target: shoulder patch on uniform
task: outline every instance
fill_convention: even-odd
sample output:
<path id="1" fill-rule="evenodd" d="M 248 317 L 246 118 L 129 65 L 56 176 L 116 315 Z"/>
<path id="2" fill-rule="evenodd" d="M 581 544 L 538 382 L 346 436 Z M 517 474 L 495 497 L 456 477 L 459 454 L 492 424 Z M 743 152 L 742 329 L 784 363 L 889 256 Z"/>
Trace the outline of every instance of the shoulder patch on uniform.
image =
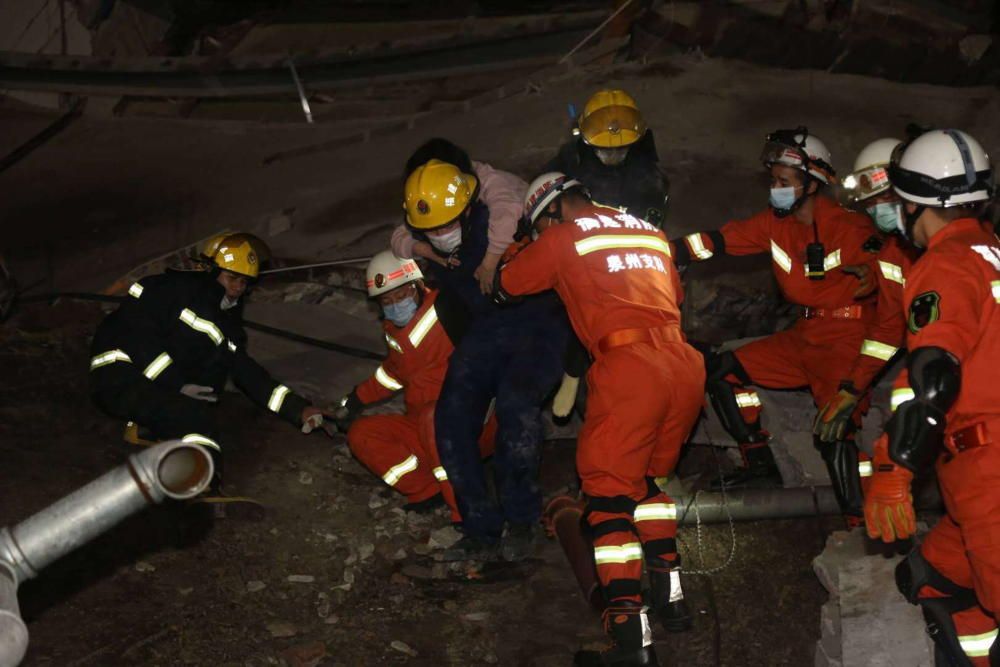
<path id="1" fill-rule="evenodd" d="M 918 333 L 921 329 L 938 320 L 940 316 L 940 295 L 935 291 L 929 291 L 916 296 L 912 301 L 909 307 L 909 311 L 907 323 L 909 331 L 914 334 Z"/>
<path id="2" fill-rule="evenodd" d="M 871 235 L 862 246 L 864 251 L 871 253 L 877 253 L 881 251 L 885 243 L 882 237 L 878 235 Z"/>

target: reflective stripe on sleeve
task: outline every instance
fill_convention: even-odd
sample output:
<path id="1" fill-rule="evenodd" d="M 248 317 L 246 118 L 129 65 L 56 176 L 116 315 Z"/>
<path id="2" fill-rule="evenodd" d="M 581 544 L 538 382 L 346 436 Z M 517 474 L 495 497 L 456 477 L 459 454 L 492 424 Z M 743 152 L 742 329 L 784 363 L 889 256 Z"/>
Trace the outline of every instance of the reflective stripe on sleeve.
<path id="1" fill-rule="evenodd" d="M 128 292 L 133 298 L 139 299 L 143 293 L 144 289 L 140 283 L 136 282 L 129 287 Z"/>
<path id="2" fill-rule="evenodd" d="M 640 543 L 636 542 L 632 542 L 619 546 L 599 546 L 594 548 L 595 556 L 595 562 L 597 565 L 608 564 L 623 564 L 630 561 L 642 559 L 642 548 Z"/>
<path id="3" fill-rule="evenodd" d="M 633 518 L 635 522 L 654 520 L 675 520 L 677 516 L 676 504 L 670 503 L 651 503 L 637 506 L 634 512 Z"/>
<path id="4" fill-rule="evenodd" d="M 193 329 L 208 336 L 216 345 L 220 345 L 223 341 L 224 337 L 220 329 L 211 321 L 198 317 L 194 312 L 186 308 L 181 312 L 179 317 L 182 321 Z"/>
<path id="5" fill-rule="evenodd" d="M 871 461 L 859 461 L 858 468 L 859 476 L 863 478 L 867 477 L 871 477 L 873 473 L 873 469 Z"/>
<path id="6" fill-rule="evenodd" d="M 384 387 L 392 391 L 398 391 L 403 389 L 403 385 L 385 371 L 381 364 L 377 369 L 374 376 L 377 382 Z"/>
<path id="7" fill-rule="evenodd" d="M 227 340 L 227 345 L 230 352 L 235 353 L 237 352 L 237 345 L 231 341 Z"/>
<path id="8" fill-rule="evenodd" d="M 694 233 L 683 237 L 688 246 L 690 252 L 699 260 L 706 260 L 712 257 L 714 253 L 705 246 L 700 233 Z"/>
<path id="9" fill-rule="evenodd" d="M 419 461 L 415 455 L 410 455 L 407 459 L 389 469 L 382 477 L 385 482 L 391 486 L 395 486 L 402 477 L 411 472 L 417 469 Z"/>
<path id="10" fill-rule="evenodd" d="M 887 362 L 896 352 L 897 348 L 875 340 L 865 339 L 861 348 L 861 354 L 879 359 Z"/>
<path id="11" fill-rule="evenodd" d="M 915 398 L 915 393 L 912 388 L 906 387 L 894 389 L 891 394 L 890 403 L 891 411 L 897 410 L 900 404 L 907 401 Z"/>
<path id="12" fill-rule="evenodd" d="M 997 628 L 981 634 L 973 635 L 959 635 L 958 638 L 962 649 L 968 657 L 981 657 L 988 656 L 991 648 L 998 634 Z"/>
<path id="13" fill-rule="evenodd" d="M 438 319 L 435 308 L 436 307 L 432 306 L 428 310 L 416 323 L 408 335 L 409 340 L 413 347 L 417 348 L 436 323 Z"/>
<path id="14" fill-rule="evenodd" d="M 761 407 L 761 402 L 759 396 L 756 392 L 740 392 L 735 394 L 736 401 L 739 408 Z"/>
<path id="15" fill-rule="evenodd" d="M 787 273 L 791 273 L 792 261 L 788 254 L 772 239 L 771 242 L 771 252 L 774 262 Z"/>
<path id="16" fill-rule="evenodd" d="M 444 468 L 440 466 L 433 468 L 433 473 L 436 479 L 441 482 L 449 480 L 447 474 Z"/>
<path id="17" fill-rule="evenodd" d="M 991 282 L 991 289 L 992 295 L 997 303 L 1000 303 L 1000 280 L 995 280 Z"/>
<path id="18" fill-rule="evenodd" d="M 197 444 L 205 446 L 221 452 L 221 448 L 219 444 L 212 439 L 200 434 L 193 433 L 184 436 L 182 439 L 183 442 L 191 444 Z"/>
<path id="19" fill-rule="evenodd" d="M 276 413 L 279 413 L 286 396 L 290 393 L 290 389 L 287 386 L 279 384 L 273 389 L 267 405 L 268 409 Z"/>
<path id="20" fill-rule="evenodd" d="M 597 235 L 575 242 L 576 253 L 581 256 L 603 250 L 621 248 L 646 248 L 662 252 L 669 257 L 671 255 L 668 242 L 655 236 L 647 235 L 619 235 Z"/>
<path id="21" fill-rule="evenodd" d="M 898 265 L 881 260 L 879 260 L 878 263 L 881 273 L 885 279 L 899 283 L 901 285 L 905 285 L 905 281 L 902 268 Z"/>
<path id="22" fill-rule="evenodd" d="M 164 352 L 159 355 L 144 369 L 143 374 L 146 377 L 151 380 L 155 380 L 166 368 L 170 366 L 173 360 L 167 352 Z"/>
<path id="23" fill-rule="evenodd" d="M 119 349 L 115 349 L 97 355 L 92 358 L 90 366 L 90 371 L 100 367 L 117 362 L 126 362 L 131 363 L 131 358 L 123 351 Z"/>

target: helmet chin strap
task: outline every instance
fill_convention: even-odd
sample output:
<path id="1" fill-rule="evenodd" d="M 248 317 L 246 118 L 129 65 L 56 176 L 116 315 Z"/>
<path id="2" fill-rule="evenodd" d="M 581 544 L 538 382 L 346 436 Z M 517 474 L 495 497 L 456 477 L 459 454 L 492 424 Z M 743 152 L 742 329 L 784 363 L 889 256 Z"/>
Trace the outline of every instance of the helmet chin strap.
<path id="1" fill-rule="evenodd" d="M 779 219 L 787 217 L 799 209 L 810 195 L 808 188 L 810 181 L 807 181 L 803 186 L 803 193 L 793 202 L 792 206 L 786 209 L 780 209 L 771 207 L 774 214 Z"/>
<path id="2" fill-rule="evenodd" d="M 917 222 L 921 215 L 925 212 L 926 206 L 922 205 L 917 205 L 913 213 L 908 212 L 905 205 L 903 205 L 902 210 L 904 218 L 904 232 L 905 237 L 916 245 L 917 245 L 914 234 L 914 229 Z"/>

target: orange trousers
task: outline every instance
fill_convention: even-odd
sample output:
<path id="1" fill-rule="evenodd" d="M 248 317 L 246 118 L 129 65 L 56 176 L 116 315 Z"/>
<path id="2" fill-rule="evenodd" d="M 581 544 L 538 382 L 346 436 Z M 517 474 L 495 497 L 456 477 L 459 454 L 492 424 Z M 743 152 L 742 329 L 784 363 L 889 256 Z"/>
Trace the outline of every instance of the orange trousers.
<path id="1" fill-rule="evenodd" d="M 439 459 L 434 434 L 434 410 L 436 402 L 432 401 L 413 409 L 408 409 L 407 414 L 372 415 L 358 418 L 349 429 L 347 436 L 349 447 L 356 458 L 388 484 L 407 497 L 409 502 L 414 503 L 429 499 L 438 493 L 442 495 L 452 512 L 452 521 L 458 522 L 462 520 L 458 510 L 454 492 Z M 493 454 L 496 429 L 496 418 L 491 416 L 484 426 L 479 443 L 481 455 L 485 458 Z"/>
<path id="2" fill-rule="evenodd" d="M 595 562 L 606 600 L 641 600 L 642 559 L 658 558 L 676 564 L 676 505 L 652 480 L 672 473 L 680 454 L 681 448 L 694 425 L 703 405 L 704 369 L 701 355 L 685 343 L 637 343 L 610 350 L 597 358 L 587 374 L 588 396 L 586 418 L 578 438 L 577 467 L 587 499 L 587 519 L 593 531 Z"/>
<path id="3" fill-rule="evenodd" d="M 990 445 L 964 451 L 952 457 L 942 457 L 937 464 L 938 477 L 947 513 L 926 537 L 920 547 L 922 556 L 941 574 L 958 586 L 974 590 L 978 604 L 952 614 L 962 648 L 975 666 L 989 666 L 989 648 L 997 630 L 997 616 L 1000 611 L 1000 437 L 1000 421 L 994 421 L 987 425 L 995 441 Z M 918 597 L 947 597 L 939 591 L 928 586 L 919 592 Z"/>

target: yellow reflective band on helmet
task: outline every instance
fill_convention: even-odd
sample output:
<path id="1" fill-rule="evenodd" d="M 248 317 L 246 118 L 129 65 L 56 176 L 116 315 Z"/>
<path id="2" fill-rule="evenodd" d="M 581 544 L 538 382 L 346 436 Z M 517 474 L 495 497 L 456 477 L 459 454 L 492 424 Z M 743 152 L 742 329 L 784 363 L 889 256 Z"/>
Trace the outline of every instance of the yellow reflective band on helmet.
<path id="1" fill-rule="evenodd" d="M 634 512 L 633 518 L 635 522 L 654 520 L 676 520 L 677 514 L 676 505 L 672 503 L 651 503 L 637 506 Z"/>
<path id="2" fill-rule="evenodd" d="M 739 408 L 761 407 L 761 403 L 759 396 L 756 392 L 742 392 L 735 394 L 736 401 Z"/>
<path id="3" fill-rule="evenodd" d="M 227 345 L 230 352 L 234 353 L 238 350 L 236 344 L 231 341 L 227 341 Z"/>
<path id="4" fill-rule="evenodd" d="M 144 289 L 140 283 L 136 282 L 129 287 L 128 292 L 132 297 L 136 298 L 140 298 L 144 290 Z"/>
<path id="5" fill-rule="evenodd" d="M 172 359 L 168 353 L 163 352 L 154 359 L 143 371 L 143 375 L 149 379 L 154 380 L 172 363 Z"/>
<path id="6" fill-rule="evenodd" d="M 377 369 L 374 376 L 377 382 L 386 388 L 392 391 L 398 391 L 403 389 L 403 385 L 385 371 L 381 364 Z"/>
<path id="7" fill-rule="evenodd" d="M 389 469 L 382 477 L 385 482 L 391 486 L 395 486 L 402 477 L 411 472 L 417 469 L 419 461 L 415 455 L 410 455 L 407 459 Z"/>
<path id="8" fill-rule="evenodd" d="M 126 362 L 131 363 L 131 358 L 123 351 L 119 349 L 115 349 L 97 355 L 92 358 L 90 366 L 90 371 L 100 367 L 117 362 Z"/>
<path id="9" fill-rule="evenodd" d="M 409 340 L 413 347 L 417 348 L 436 323 L 438 319 L 434 306 L 432 306 L 416 323 L 408 335 Z"/>
<path id="10" fill-rule="evenodd" d="M 285 385 L 279 384 L 273 389 L 267 405 L 268 409 L 276 413 L 280 411 L 286 396 L 292 391 Z"/>
<path id="11" fill-rule="evenodd" d="M 881 260 L 878 261 L 880 270 L 884 278 L 898 283 L 901 285 L 905 285 L 905 281 L 902 268 L 895 264 Z"/>
<path id="12" fill-rule="evenodd" d="M 863 341 L 860 354 L 873 357 L 887 362 L 896 352 L 898 348 L 873 340 L 867 339 Z"/>
<path id="13" fill-rule="evenodd" d="M 398 353 L 403 354 L 403 349 L 395 339 L 386 332 L 385 338 L 387 345 L 392 349 Z"/>
<path id="14" fill-rule="evenodd" d="M 184 436 L 181 441 L 190 444 L 197 444 L 212 448 L 221 453 L 221 448 L 217 442 L 212 439 L 197 433 L 193 433 Z"/>
<path id="15" fill-rule="evenodd" d="M 997 628 L 981 634 L 973 635 L 958 635 L 959 642 L 964 653 L 971 658 L 988 656 L 991 648 L 998 634 Z"/>
<path id="16" fill-rule="evenodd" d="M 221 344 L 224 339 L 222 332 L 215 324 L 208 320 L 196 316 L 194 312 L 186 308 L 180 313 L 179 319 L 196 331 L 208 335 L 216 345 Z"/>
<path id="17" fill-rule="evenodd" d="M 645 248 L 660 251 L 670 257 L 669 244 L 664 240 L 654 236 L 646 235 L 598 235 L 575 242 L 577 254 L 583 256 L 601 250 L 624 248 Z"/>
<path id="18" fill-rule="evenodd" d="M 442 482 L 448 480 L 447 474 L 444 468 L 440 466 L 433 468 L 433 474 L 437 480 Z"/>
<path id="19" fill-rule="evenodd" d="M 891 394 L 890 403 L 891 411 L 895 411 L 902 403 L 915 398 L 915 393 L 912 388 L 904 387 L 905 388 L 894 389 Z"/>
<path id="20" fill-rule="evenodd" d="M 997 303 L 1000 303 L 1000 280 L 995 280 L 991 282 L 991 287 L 992 295 Z"/>
<path id="21" fill-rule="evenodd" d="M 863 478 L 867 477 L 871 477 L 873 473 L 873 467 L 871 461 L 859 461 L 858 468 L 859 476 Z"/>
<path id="22" fill-rule="evenodd" d="M 702 240 L 700 233 L 694 233 L 684 237 L 685 241 L 687 244 L 692 255 L 699 260 L 706 260 L 712 257 L 714 253 L 705 246 Z"/>
<path id="23" fill-rule="evenodd" d="M 792 263 L 791 259 L 789 256 L 774 240 L 771 240 L 771 252 L 773 260 L 787 273 L 791 273 Z"/>
<path id="24" fill-rule="evenodd" d="M 635 560 L 639 560 L 643 557 L 641 544 L 637 542 L 633 542 L 618 546 L 601 546 L 595 547 L 595 562 L 597 565 L 608 564 L 621 564 Z"/>

